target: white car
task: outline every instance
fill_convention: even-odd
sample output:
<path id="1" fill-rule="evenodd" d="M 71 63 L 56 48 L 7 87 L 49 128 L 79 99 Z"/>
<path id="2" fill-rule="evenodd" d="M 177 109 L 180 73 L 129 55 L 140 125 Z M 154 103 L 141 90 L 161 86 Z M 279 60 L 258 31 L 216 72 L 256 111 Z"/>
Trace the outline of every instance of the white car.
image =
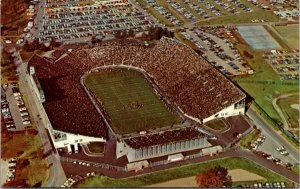
<path id="1" fill-rule="evenodd" d="M 280 152 L 285 150 L 285 148 L 283 146 L 281 147 L 276 148 L 276 150 Z"/>
<path id="2" fill-rule="evenodd" d="M 281 155 L 285 155 L 285 156 L 289 154 L 286 150 L 280 152 Z"/>

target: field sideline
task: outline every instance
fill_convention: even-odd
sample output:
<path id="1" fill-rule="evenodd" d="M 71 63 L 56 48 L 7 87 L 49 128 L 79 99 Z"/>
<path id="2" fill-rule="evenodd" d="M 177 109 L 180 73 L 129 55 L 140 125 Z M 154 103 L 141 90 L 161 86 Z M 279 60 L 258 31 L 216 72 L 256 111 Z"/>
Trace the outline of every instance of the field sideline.
<path id="1" fill-rule="evenodd" d="M 150 85 L 143 75 L 136 71 L 122 69 L 122 71 L 119 69 L 108 73 L 93 73 L 87 76 L 84 82 L 88 89 L 98 97 L 102 102 L 106 111 L 110 118 L 110 125 L 115 132 L 119 134 L 127 134 L 152 129 L 171 126 L 173 124 L 182 122 L 178 114 L 172 113 L 154 92 Z"/>

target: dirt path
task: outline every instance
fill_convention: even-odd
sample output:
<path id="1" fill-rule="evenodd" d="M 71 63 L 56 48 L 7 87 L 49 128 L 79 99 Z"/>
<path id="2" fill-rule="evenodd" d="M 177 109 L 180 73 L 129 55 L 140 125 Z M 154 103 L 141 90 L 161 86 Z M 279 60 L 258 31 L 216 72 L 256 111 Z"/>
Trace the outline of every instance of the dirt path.
<path id="1" fill-rule="evenodd" d="M 4 182 L 5 184 L 6 178 L 6 174 L 8 171 L 8 162 L 3 160 L 2 158 L 1 160 L 1 175 L 0 186 L 3 186 Z"/>
<path id="2" fill-rule="evenodd" d="M 245 170 L 241 169 L 232 169 L 234 170 L 229 170 L 228 172 L 231 177 L 233 182 L 248 181 L 265 180 L 265 178 L 260 176 L 260 175 L 255 174 Z"/>
<path id="3" fill-rule="evenodd" d="M 176 179 L 164 182 L 151 185 L 145 186 L 146 187 L 197 187 L 195 179 L 195 176 L 191 176 L 193 177 L 188 177 L 184 178 Z"/>
<path id="4" fill-rule="evenodd" d="M 281 109 L 277 103 L 279 99 L 282 99 L 287 98 L 291 96 L 299 95 L 298 91 L 297 93 L 284 94 L 279 96 L 272 101 L 272 104 L 275 110 L 277 111 L 280 116 L 283 123 L 284 129 L 286 130 L 291 129 L 289 122 L 287 121 Z"/>

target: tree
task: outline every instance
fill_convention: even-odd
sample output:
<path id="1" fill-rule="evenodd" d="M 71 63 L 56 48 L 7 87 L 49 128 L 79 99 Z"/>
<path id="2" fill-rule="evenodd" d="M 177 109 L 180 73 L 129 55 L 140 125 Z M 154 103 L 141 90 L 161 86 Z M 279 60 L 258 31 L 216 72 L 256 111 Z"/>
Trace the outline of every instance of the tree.
<path id="1" fill-rule="evenodd" d="M 34 51 L 33 50 L 31 46 L 31 44 L 29 44 L 28 40 L 26 40 L 23 46 L 23 49 L 28 52 Z"/>
<path id="2" fill-rule="evenodd" d="M 225 186 L 230 186 L 232 185 L 232 181 L 231 176 L 228 175 L 228 171 L 227 169 L 220 166 L 218 166 L 216 167 L 211 169 L 206 172 L 198 174 L 195 179 L 198 186 L 201 187 L 205 187 L 209 188 L 210 187 L 219 188 Z"/>
<path id="3" fill-rule="evenodd" d="M 44 157 L 44 150 L 41 148 L 40 147 L 37 151 L 37 155 L 38 159 L 43 159 Z"/>
<path id="4" fill-rule="evenodd" d="M 248 52 L 249 51 L 244 50 L 244 52 L 243 52 L 246 57 L 252 59 L 253 59 L 253 55 Z"/>

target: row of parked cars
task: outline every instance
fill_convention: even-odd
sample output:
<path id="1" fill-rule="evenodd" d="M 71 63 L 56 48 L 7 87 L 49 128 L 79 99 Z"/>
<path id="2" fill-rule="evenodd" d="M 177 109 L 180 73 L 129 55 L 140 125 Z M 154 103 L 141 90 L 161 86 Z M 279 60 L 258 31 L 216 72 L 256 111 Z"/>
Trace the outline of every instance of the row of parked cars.
<path id="1" fill-rule="evenodd" d="M 48 41 L 52 37 L 62 41 L 88 37 L 94 33 L 100 32 L 101 35 L 112 35 L 114 30 L 127 30 L 131 29 L 137 32 L 145 31 L 147 27 L 153 24 L 151 19 L 146 15 L 142 12 L 136 8 L 130 3 L 124 1 L 124 3 L 113 6 L 112 5 L 104 9 L 98 10 L 92 9 L 76 11 L 52 12 L 46 11 L 42 21 L 43 25 L 39 34 L 42 41 Z M 75 4 L 73 3 L 69 5 L 72 7 L 82 7 L 82 5 L 76 2 Z M 60 8 L 65 8 L 66 4 L 59 4 Z M 121 4 L 124 8 L 120 8 Z M 47 6 L 52 4 L 50 2 Z"/>
<path id="2" fill-rule="evenodd" d="M 224 9 L 233 14 L 238 14 L 241 12 L 239 11 L 235 8 L 227 3 L 220 0 L 215 0 L 214 2 L 219 5 L 223 7 Z"/>
<path id="3" fill-rule="evenodd" d="M 215 6 L 208 2 L 204 0 L 199 0 L 197 1 L 206 7 L 204 8 L 206 8 L 211 11 L 211 12 L 217 16 L 220 16 L 224 15 L 221 10 L 215 7 Z"/>
<path id="4" fill-rule="evenodd" d="M 206 19 L 210 17 L 211 17 L 208 13 L 199 6 L 194 2 L 189 0 L 184 0 L 184 3 L 192 9 L 203 18 Z"/>
<path id="5" fill-rule="evenodd" d="M 197 19 L 193 14 L 184 7 L 174 0 L 167 0 L 167 1 L 172 7 L 183 15 L 190 21 L 195 22 Z"/>
<path id="6" fill-rule="evenodd" d="M 278 165 L 280 165 L 288 169 L 291 169 L 293 166 L 294 165 L 288 162 L 284 162 L 280 159 L 275 157 L 270 154 L 268 154 L 264 152 L 260 151 L 256 151 L 255 153 L 267 159 L 268 160 L 269 160 Z M 288 152 L 284 152 L 283 154 L 288 155 Z M 281 147 L 280 150 L 282 150 Z"/>
<path id="7" fill-rule="evenodd" d="M 252 185 L 246 184 L 241 187 L 245 188 L 286 188 L 286 186 L 284 182 L 275 182 L 273 183 L 256 183 Z"/>
<path id="8" fill-rule="evenodd" d="M 7 100 L 6 96 L 4 92 L 2 92 L 1 95 L 1 111 L 3 118 L 3 124 L 4 122 L 6 126 L 9 131 L 17 129 L 16 128 L 16 124 L 15 126 L 14 120 L 10 111 L 9 106 L 9 102 Z"/>
<path id="9" fill-rule="evenodd" d="M 8 167 L 9 168 L 6 174 L 6 182 L 9 182 L 14 180 L 15 178 L 15 170 L 16 166 L 17 158 L 13 158 L 8 161 L 9 162 Z"/>
<path id="10" fill-rule="evenodd" d="M 66 187 L 70 188 L 76 181 L 83 179 L 83 177 L 79 175 L 77 175 L 73 177 L 67 179 L 64 184 L 61 185 L 61 187 L 67 188 Z"/>
<path id="11" fill-rule="evenodd" d="M 253 10 L 249 7 L 247 6 L 239 0 L 228 0 L 228 1 L 233 3 L 244 11 L 247 12 L 252 12 Z"/>
<path id="12" fill-rule="evenodd" d="M 157 4 L 156 0 L 146 0 L 147 3 L 157 11 L 166 19 L 172 23 L 174 25 L 183 25 L 183 22 L 175 17 L 171 12 L 164 7 L 158 4 Z"/>
<path id="13" fill-rule="evenodd" d="M 19 89 L 17 84 L 14 84 L 16 85 L 12 88 L 13 94 L 16 100 L 21 116 L 22 122 L 26 129 L 26 127 L 32 127 L 30 126 L 31 122 L 30 117 L 27 109 L 24 103 L 24 101 L 21 93 Z"/>
<path id="14" fill-rule="evenodd" d="M 250 146 L 251 146 L 252 150 L 257 151 L 258 148 L 261 144 L 262 146 L 262 144 L 265 140 L 265 136 L 264 135 L 260 135 L 257 139 L 258 140 L 254 140 L 256 141 L 252 142 Z"/>

